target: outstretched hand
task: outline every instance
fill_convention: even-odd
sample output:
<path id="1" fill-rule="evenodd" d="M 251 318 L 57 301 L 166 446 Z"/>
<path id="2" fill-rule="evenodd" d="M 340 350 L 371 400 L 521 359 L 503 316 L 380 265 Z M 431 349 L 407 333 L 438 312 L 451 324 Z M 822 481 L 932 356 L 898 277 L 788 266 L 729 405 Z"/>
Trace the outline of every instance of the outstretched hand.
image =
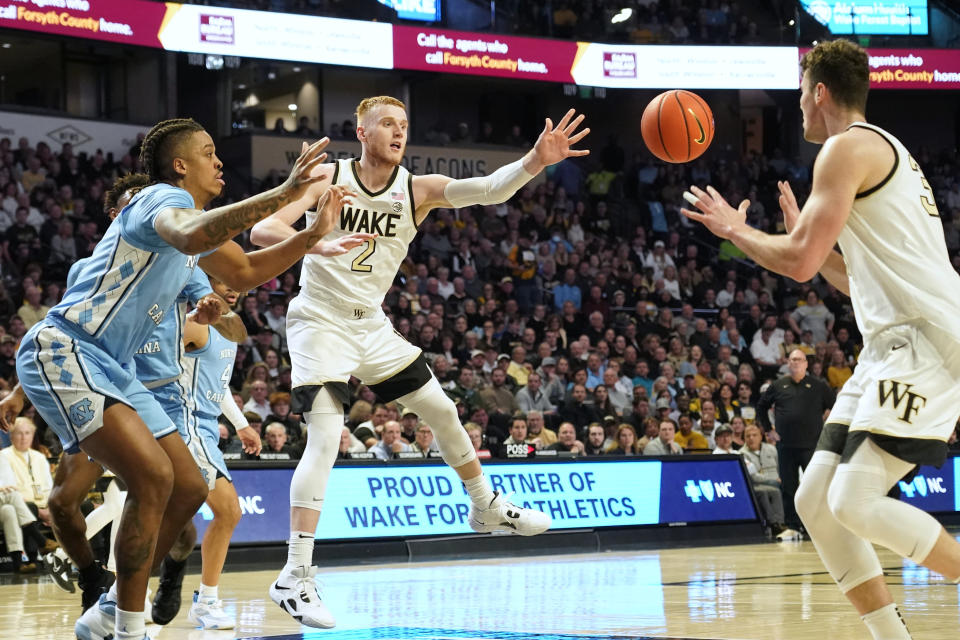
<path id="1" fill-rule="evenodd" d="M 350 198 L 358 195 L 352 190 L 342 185 L 333 185 L 326 190 L 318 202 L 316 216 L 306 231 L 311 235 L 310 240 L 314 244 L 329 233 L 336 224 L 343 205 L 351 203 Z"/>
<path id="2" fill-rule="evenodd" d="M 542 165 L 547 166 L 554 164 L 568 157 L 587 156 L 590 150 L 575 150 L 570 147 L 581 141 L 590 131 L 589 127 L 577 132 L 577 129 L 583 121 L 585 117 L 582 113 L 574 118 L 575 110 L 571 108 L 554 128 L 551 118 L 545 118 L 545 125 L 536 142 L 533 149 L 536 158 Z"/>
<path id="3" fill-rule="evenodd" d="M 229 307 L 223 299 L 216 294 L 207 294 L 197 302 L 195 309 L 191 316 L 196 323 L 207 325 L 213 325 L 219 321 L 221 316 L 229 312 Z"/>
<path id="4" fill-rule="evenodd" d="M 746 213 L 751 201 L 744 199 L 735 210 L 712 186 L 708 186 L 706 192 L 695 186 L 691 186 L 690 191 L 684 192 L 683 197 L 687 202 L 696 207 L 699 211 L 681 208 L 681 212 L 687 217 L 692 220 L 701 222 L 707 229 L 720 238 L 729 239 L 736 228 L 746 225 Z"/>
<path id="5" fill-rule="evenodd" d="M 310 145 L 303 143 L 301 154 L 294 165 L 287 180 L 283 183 L 282 188 L 288 195 L 291 201 L 297 200 L 305 194 L 311 185 L 326 179 L 326 175 L 322 173 L 314 174 L 314 170 L 326 159 L 327 155 L 323 150 L 331 142 L 327 136 Z"/>
<path id="6" fill-rule="evenodd" d="M 314 252 L 325 257 L 332 257 L 345 254 L 355 248 L 364 244 L 369 240 L 375 240 L 378 235 L 367 233 L 355 233 L 346 235 L 327 241 L 322 241 L 317 244 Z"/>
<path id="7" fill-rule="evenodd" d="M 786 231 L 790 233 L 795 226 L 800 215 L 800 209 L 788 181 L 778 181 L 779 194 L 779 202 L 784 218 L 784 223 Z"/>

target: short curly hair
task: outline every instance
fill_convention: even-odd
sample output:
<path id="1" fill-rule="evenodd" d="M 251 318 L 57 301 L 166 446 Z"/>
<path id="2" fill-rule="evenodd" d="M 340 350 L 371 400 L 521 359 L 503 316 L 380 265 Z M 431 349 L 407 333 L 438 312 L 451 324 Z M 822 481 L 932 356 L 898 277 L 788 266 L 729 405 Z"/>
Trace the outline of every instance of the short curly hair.
<path id="1" fill-rule="evenodd" d="M 863 48 L 847 40 L 839 39 L 822 42 L 804 55 L 801 61 L 801 69 L 807 73 L 811 86 L 822 83 L 826 86 L 833 98 L 839 105 L 865 112 L 869 83 L 869 56 Z"/>

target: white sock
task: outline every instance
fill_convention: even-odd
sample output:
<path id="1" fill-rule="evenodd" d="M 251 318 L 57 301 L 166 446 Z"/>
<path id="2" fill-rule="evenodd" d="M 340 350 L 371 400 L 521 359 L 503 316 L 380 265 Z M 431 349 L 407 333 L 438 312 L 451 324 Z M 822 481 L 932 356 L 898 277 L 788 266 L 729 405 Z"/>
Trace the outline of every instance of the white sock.
<path id="1" fill-rule="evenodd" d="M 871 633 L 874 640 L 911 640 L 911 636 L 894 602 L 886 606 L 871 612 L 861 617 Z"/>
<path id="2" fill-rule="evenodd" d="M 481 510 L 487 509 L 494 498 L 494 494 L 490 486 L 483 473 L 473 478 L 463 481 L 463 483 L 471 499 L 474 506 Z"/>
<path id="3" fill-rule="evenodd" d="M 116 608 L 115 636 L 117 640 L 132 639 L 142 640 L 145 634 L 144 619 L 144 615 L 143 611 L 137 612 L 129 612 Z"/>
<path id="4" fill-rule="evenodd" d="M 312 559 L 314 546 L 314 533 L 303 531 L 291 531 L 290 539 L 288 541 L 288 552 L 287 567 L 311 566 L 313 563 Z"/>
<path id="5" fill-rule="evenodd" d="M 114 602 L 114 603 L 118 602 L 118 593 L 117 582 L 115 581 L 111 586 L 108 591 L 107 596 L 107 601 Z"/>
<path id="6" fill-rule="evenodd" d="M 198 600 L 216 600 L 218 597 L 218 586 L 207 586 L 201 582 L 198 592 Z"/>

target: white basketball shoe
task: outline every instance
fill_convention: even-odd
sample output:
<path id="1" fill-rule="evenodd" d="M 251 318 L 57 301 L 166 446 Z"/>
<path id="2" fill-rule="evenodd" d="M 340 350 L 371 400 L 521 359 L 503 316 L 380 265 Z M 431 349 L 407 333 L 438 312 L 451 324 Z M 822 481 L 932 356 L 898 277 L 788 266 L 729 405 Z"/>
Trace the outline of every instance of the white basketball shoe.
<path id="1" fill-rule="evenodd" d="M 235 618 L 223 610 L 223 601 L 212 598 L 201 598 L 198 591 L 194 591 L 193 603 L 188 614 L 188 621 L 193 624 L 203 629 L 217 629 L 222 630 L 235 628 Z"/>
<path id="2" fill-rule="evenodd" d="M 525 536 L 531 536 L 539 534 L 550 528 L 551 518 L 545 513 L 531 509 L 519 507 L 509 502 L 510 494 L 503 496 L 498 490 L 487 509 L 481 510 L 472 505 L 469 520 L 469 525 L 473 531 L 481 533 L 503 531 Z"/>
<path id="3" fill-rule="evenodd" d="M 326 629 L 333 628 L 337 622 L 322 600 L 317 588 L 315 578 L 318 569 L 313 566 L 300 566 L 292 569 L 284 568 L 276 581 L 270 586 L 269 593 L 271 599 L 296 620 L 302 624 L 307 626 Z"/>

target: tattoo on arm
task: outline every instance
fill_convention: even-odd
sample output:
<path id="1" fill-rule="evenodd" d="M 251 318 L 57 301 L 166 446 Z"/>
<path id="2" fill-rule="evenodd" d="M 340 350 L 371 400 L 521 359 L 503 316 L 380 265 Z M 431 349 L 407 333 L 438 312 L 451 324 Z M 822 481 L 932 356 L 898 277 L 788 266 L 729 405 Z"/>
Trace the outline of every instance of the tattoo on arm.
<path id="1" fill-rule="evenodd" d="M 290 203 L 290 197 L 279 189 L 275 189 L 232 205 L 228 205 L 203 214 L 201 222 L 201 228 L 211 246 L 218 246 Z"/>

